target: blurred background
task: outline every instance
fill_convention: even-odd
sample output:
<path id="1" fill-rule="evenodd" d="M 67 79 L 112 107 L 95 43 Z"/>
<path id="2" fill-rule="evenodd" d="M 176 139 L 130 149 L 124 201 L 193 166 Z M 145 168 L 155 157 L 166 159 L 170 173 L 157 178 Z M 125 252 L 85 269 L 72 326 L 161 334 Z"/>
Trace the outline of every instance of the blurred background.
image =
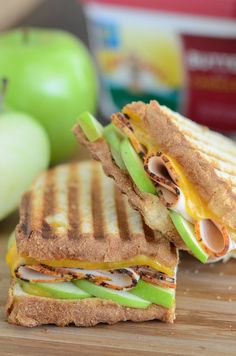
<path id="1" fill-rule="evenodd" d="M 146 101 L 154 98 L 171 108 L 184 114 L 201 123 L 229 134 L 234 134 L 236 130 L 236 34 L 236 0 L 211 0 L 205 1 L 171 0 L 167 2 L 163 0 L 152 1 L 136 0 L 65 0 L 0 0 L 1 5 L 0 22 L 0 30 L 8 29 L 12 27 L 27 26 L 58 28 L 66 30 L 76 35 L 87 45 L 88 41 L 87 27 L 90 35 L 90 48 L 95 59 L 100 79 L 100 107 L 103 119 L 108 117 L 113 111 L 118 110 L 129 101 L 140 99 Z"/>
<path id="2" fill-rule="evenodd" d="M 2 31 L 12 27 L 25 26 L 31 26 L 48 27 L 65 29 L 79 36 L 83 41 L 87 42 L 87 36 L 85 24 L 85 19 L 80 2 L 75 0 L 7 0 L 9 1 L 0 0 L 1 9 L 0 14 L 0 30 Z"/>
<path id="3" fill-rule="evenodd" d="M 97 115 L 100 121 L 108 122 L 111 114 L 120 110 L 128 102 L 141 100 L 147 102 L 154 99 L 174 110 L 181 113 L 194 120 L 233 137 L 236 131 L 236 0 L 200 0 L 196 1 L 182 0 L 48 0 L 0 0 L 0 153 L 0 171 L 6 173 L 0 177 L 0 194 L 3 210 L 0 214 L 0 219 L 5 216 L 17 206 L 21 195 L 37 174 L 50 165 L 70 160 L 79 149 L 71 130 L 81 112 L 88 111 Z"/>

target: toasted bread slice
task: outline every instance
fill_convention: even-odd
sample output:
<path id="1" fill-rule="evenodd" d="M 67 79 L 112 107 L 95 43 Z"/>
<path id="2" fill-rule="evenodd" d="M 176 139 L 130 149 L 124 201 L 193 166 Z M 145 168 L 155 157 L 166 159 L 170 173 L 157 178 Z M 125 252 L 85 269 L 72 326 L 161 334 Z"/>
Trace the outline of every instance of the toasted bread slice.
<path id="1" fill-rule="evenodd" d="M 94 142 L 89 142 L 85 136 L 79 125 L 76 125 L 73 130 L 79 142 L 87 147 L 94 159 L 101 162 L 103 169 L 107 176 L 113 178 L 116 184 L 121 191 L 127 195 L 129 202 L 133 208 L 139 211 L 143 217 L 147 225 L 152 229 L 164 235 L 169 240 L 174 243 L 176 247 L 187 250 L 187 248 L 178 234 L 172 223 L 167 210 L 161 203 L 157 197 L 148 193 L 141 193 L 133 183 L 129 175 L 118 167 L 113 160 L 110 150 L 106 141 L 102 138 Z"/>
<path id="2" fill-rule="evenodd" d="M 128 104 L 125 108 L 138 115 L 144 122 L 150 136 L 155 139 L 165 152 L 166 152 L 180 164 L 190 182 L 194 185 L 200 196 L 214 214 L 221 217 L 226 226 L 236 230 L 236 145 L 233 141 L 218 133 L 212 131 L 186 118 L 164 106 L 159 105 L 155 100 L 146 105 L 141 102 Z"/>
<path id="3" fill-rule="evenodd" d="M 175 307 L 169 309 L 153 304 L 146 309 L 139 309 L 124 307 L 112 301 L 95 298 L 90 298 L 76 301 L 74 300 L 62 300 L 35 296 L 27 294 L 20 288 L 19 284 L 13 282 L 9 291 L 8 301 L 6 309 L 8 320 L 10 323 L 28 327 L 33 327 L 48 324 L 54 324 L 58 326 L 76 325 L 77 326 L 93 326 L 99 323 L 113 324 L 120 321 L 130 321 L 138 322 L 156 319 L 163 321 L 172 323 L 175 318 Z"/>
<path id="4" fill-rule="evenodd" d="M 16 229 L 16 236 L 18 252 L 21 256 L 32 258 L 39 261 L 72 260 L 95 262 L 117 262 L 131 259 L 141 255 L 155 259 L 161 264 L 174 269 L 178 260 L 175 248 L 158 232 L 153 232 L 144 222 L 140 214 L 132 209 L 129 205 L 126 197 L 118 191 L 113 181 L 105 176 L 99 164 L 93 160 L 79 163 L 58 166 L 44 173 L 36 179 L 31 188 L 23 197 L 20 210 L 20 221 Z"/>

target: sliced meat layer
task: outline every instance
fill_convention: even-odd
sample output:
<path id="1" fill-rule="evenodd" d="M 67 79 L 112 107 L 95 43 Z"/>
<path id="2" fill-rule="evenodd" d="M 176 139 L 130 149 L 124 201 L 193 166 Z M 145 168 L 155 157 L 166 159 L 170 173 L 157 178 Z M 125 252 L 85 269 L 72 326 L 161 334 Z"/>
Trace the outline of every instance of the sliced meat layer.
<path id="1" fill-rule="evenodd" d="M 163 287 L 172 288 L 176 288 L 176 281 L 175 277 L 170 277 L 165 274 L 161 272 L 156 271 L 151 268 L 147 266 L 137 266 L 133 269 L 140 275 L 140 278 L 150 283 L 159 285 L 159 286 Z"/>
<path id="2" fill-rule="evenodd" d="M 159 197 L 161 202 L 168 208 L 170 208 L 178 213 L 180 213 L 184 218 L 190 222 L 193 222 L 193 220 L 188 213 L 186 207 L 185 199 L 184 195 L 181 190 L 178 186 L 179 180 L 178 174 L 175 169 L 169 158 L 161 152 L 154 154 L 145 157 L 144 166 L 146 171 L 152 180 L 156 183 L 157 191 Z"/>
<path id="3" fill-rule="evenodd" d="M 63 273 L 70 274 L 73 278 L 80 279 L 85 279 L 89 280 L 95 284 L 98 285 L 117 290 L 126 290 L 134 287 L 137 283 L 139 279 L 139 275 L 131 268 L 127 268 L 111 270 L 110 271 L 102 270 L 76 269 L 78 268 L 57 268 L 57 270 Z"/>
<path id="4" fill-rule="evenodd" d="M 43 265 L 35 265 L 33 266 L 21 266 L 17 269 L 15 273 L 17 278 L 27 281 L 37 283 L 47 282 L 49 283 L 65 281 L 69 281 L 73 279 L 86 279 L 94 283 L 94 284 L 117 290 L 127 290 L 133 288 L 137 283 L 140 277 L 132 268 L 128 268 L 118 269 L 108 271 L 104 270 L 94 270 L 74 268 L 65 268 L 55 267 L 55 268 Z"/>
<path id="5" fill-rule="evenodd" d="M 204 219 L 195 223 L 195 227 L 196 235 L 197 239 L 201 245 L 210 256 L 220 257 L 226 255 L 230 248 L 231 240 L 229 234 L 225 226 L 220 225 L 216 223 L 210 219 Z"/>
<path id="6" fill-rule="evenodd" d="M 59 274 L 55 272 L 51 274 L 47 272 L 46 274 L 47 270 L 46 268 L 42 268 L 40 273 L 37 269 L 41 270 L 39 269 L 41 268 L 36 268 L 39 266 L 20 266 L 16 271 L 15 273 L 16 277 L 22 279 L 22 280 L 37 283 L 45 283 L 43 282 L 49 283 L 53 283 L 57 282 L 68 281 L 72 279 L 72 277 L 64 275 Z"/>

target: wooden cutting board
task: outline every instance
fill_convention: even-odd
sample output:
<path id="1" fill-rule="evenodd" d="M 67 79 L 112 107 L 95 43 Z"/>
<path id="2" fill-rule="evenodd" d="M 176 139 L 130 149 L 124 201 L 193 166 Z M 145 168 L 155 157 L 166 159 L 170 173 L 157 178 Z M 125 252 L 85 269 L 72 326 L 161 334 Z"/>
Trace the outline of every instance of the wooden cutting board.
<path id="1" fill-rule="evenodd" d="M 4 310 L 9 282 L 9 273 L 4 261 L 7 238 L 17 222 L 17 216 L 13 216 L 0 224 L 0 355 L 12 355 L 17 356 L 24 355 L 61 355 L 66 356 L 79 354 L 84 355 L 115 355 L 119 354 L 130 355 L 145 355 L 146 353 L 176 355 L 236 355 L 236 260 L 232 260 L 226 264 L 221 263 L 208 265 L 202 265 L 189 256 L 182 256 L 178 276 L 177 303 L 177 318 L 173 326 L 156 321 L 141 323 L 122 322 L 112 326 L 101 325 L 91 328 L 78 328 L 72 327 L 60 328 L 51 326 L 31 329 L 9 325 L 5 320 Z"/>

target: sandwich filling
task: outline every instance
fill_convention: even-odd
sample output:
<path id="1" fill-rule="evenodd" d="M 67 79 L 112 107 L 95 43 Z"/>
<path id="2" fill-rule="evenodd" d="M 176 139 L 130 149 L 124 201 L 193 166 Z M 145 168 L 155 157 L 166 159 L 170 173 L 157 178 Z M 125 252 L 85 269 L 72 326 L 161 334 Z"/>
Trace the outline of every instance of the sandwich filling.
<path id="1" fill-rule="evenodd" d="M 170 210 L 175 212 L 188 222 L 194 226 L 194 230 L 195 240 L 205 253 L 205 260 L 211 260 L 224 256 L 228 253 L 236 248 L 236 244 L 231 235 L 233 235 L 229 228 L 223 225 L 220 218 L 214 215 L 213 213 L 202 200 L 192 184 L 190 182 L 177 162 L 162 151 L 158 144 L 151 139 L 140 118 L 136 115 L 125 108 L 123 113 L 114 114 L 112 117 L 112 122 L 120 131 L 128 136 L 133 148 L 142 160 L 144 168 L 148 176 L 155 186 L 157 195 L 162 203 Z M 172 215 L 170 214 L 177 229 L 182 236 L 182 230 L 178 225 Z"/>
<path id="2" fill-rule="evenodd" d="M 67 264 L 66 260 L 62 261 L 52 261 L 48 264 L 44 261 L 36 261 L 26 257 L 20 256 L 17 252 L 15 239 L 13 234 L 7 255 L 7 262 L 11 270 L 13 278 L 17 281 L 17 285 L 27 294 L 50 298 L 65 299 L 99 298 L 111 300 L 124 306 L 136 308 L 146 308 L 152 304 L 157 304 L 166 308 L 172 308 L 175 304 L 176 273 L 176 269 L 170 269 L 167 267 L 157 268 L 158 264 L 146 265 L 132 264 L 132 260 L 125 263 L 130 263 L 129 267 L 124 267 L 117 262 L 116 268 L 101 268 L 101 264 L 94 262 L 94 268 L 85 268 L 81 267 L 85 261 L 71 261 Z"/>
<path id="3" fill-rule="evenodd" d="M 233 252 L 236 248 L 236 232 L 224 225 L 220 217 L 215 215 L 209 208 L 199 195 L 192 183 L 187 178 L 179 164 L 165 152 L 162 149 L 156 141 L 149 135 L 141 118 L 127 107 L 125 107 L 122 113 L 117 113 L 112 115 L 112 124 L 108 125 L 96 138 L 104 137 L 110 147 L 111 153 L 116 164 L 122 169 L 126 170 L 140 191 L 157 195 L 162 203 L 169 211 L 170 216 L 176 228 L 183 240 L 185 244 L 195 257 L 204 263 L 218 260 Z M 86 135 L 84 122 L 78 122 Z"/>

